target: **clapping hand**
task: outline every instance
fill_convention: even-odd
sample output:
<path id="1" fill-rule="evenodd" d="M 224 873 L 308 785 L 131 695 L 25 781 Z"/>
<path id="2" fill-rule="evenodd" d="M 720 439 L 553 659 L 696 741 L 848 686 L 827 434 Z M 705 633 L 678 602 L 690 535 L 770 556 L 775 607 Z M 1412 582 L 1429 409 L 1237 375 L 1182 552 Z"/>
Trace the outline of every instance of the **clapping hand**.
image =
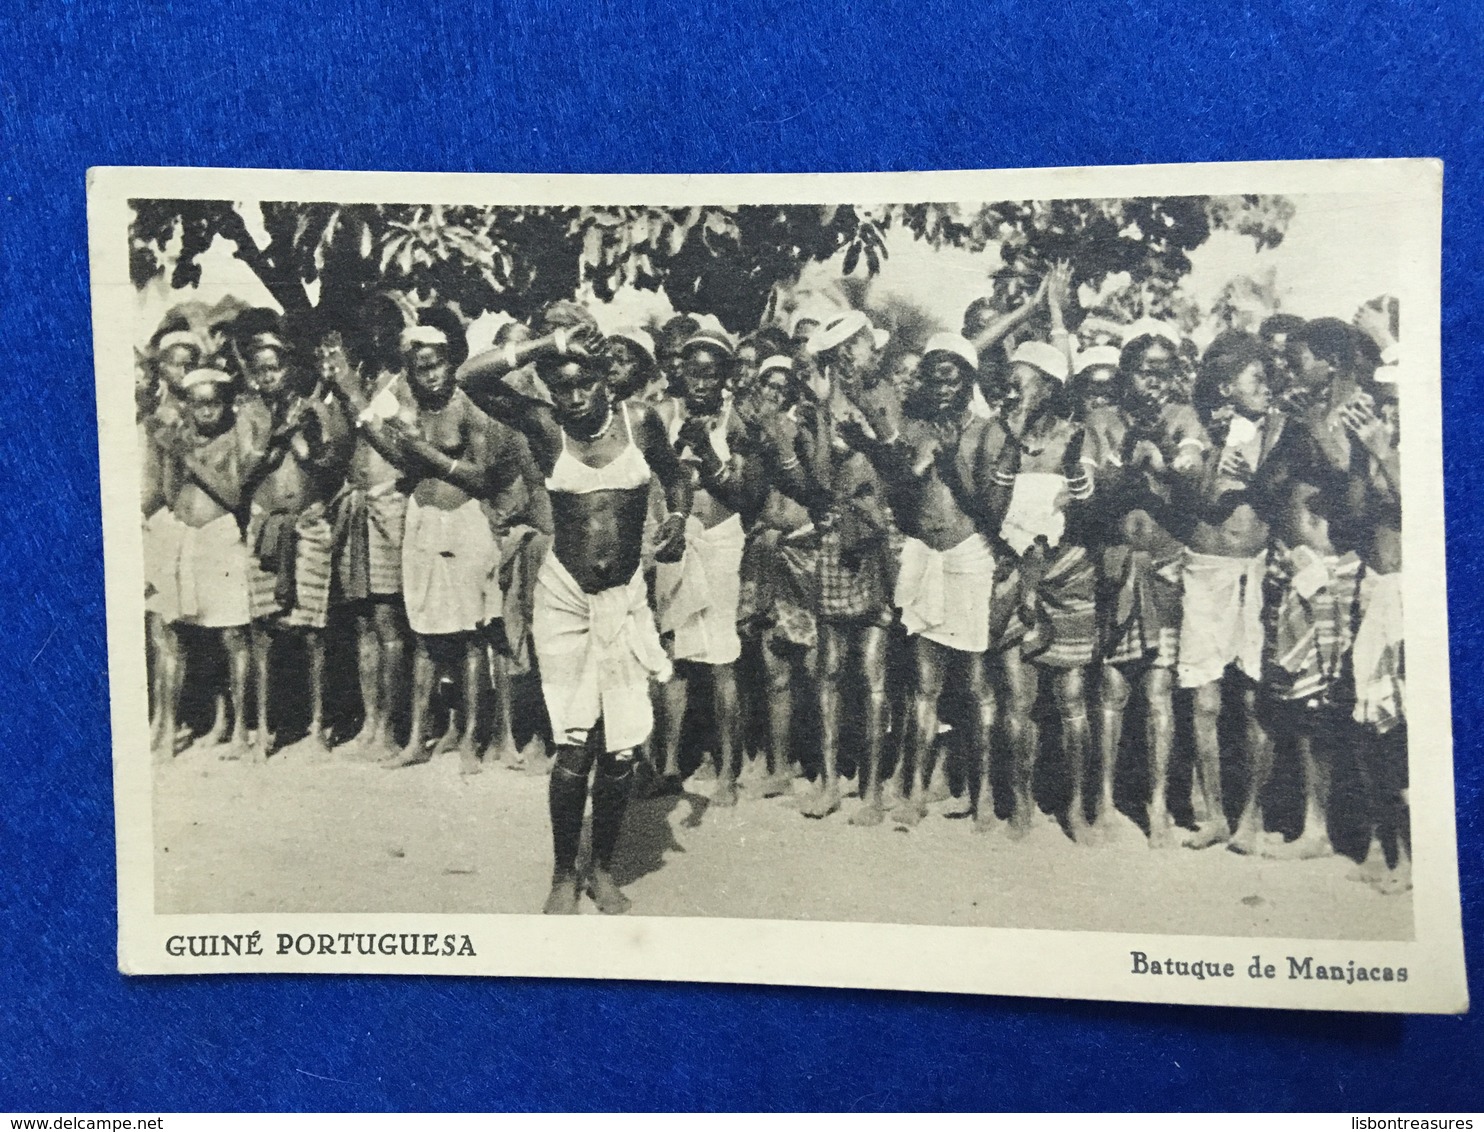
<path id="1" fill-rule="evenodd" d="M 683 556 L 686 542 L 685 531 L 687 517 L 677 512 L 672 512 L 661 522 L 656 530 L 654 555 L 657 562 L 668 563 L 679 562 Z"/>
<path id="2" fill-rule="evenodd" d="M 1374 402 L 1368 394 L 1360 393 L 1340 408 L 1338 415 L 1341 422 L 1366 448 L 1374 452 L 1387 446 L 1386 424 L 1375 411 Z"/>

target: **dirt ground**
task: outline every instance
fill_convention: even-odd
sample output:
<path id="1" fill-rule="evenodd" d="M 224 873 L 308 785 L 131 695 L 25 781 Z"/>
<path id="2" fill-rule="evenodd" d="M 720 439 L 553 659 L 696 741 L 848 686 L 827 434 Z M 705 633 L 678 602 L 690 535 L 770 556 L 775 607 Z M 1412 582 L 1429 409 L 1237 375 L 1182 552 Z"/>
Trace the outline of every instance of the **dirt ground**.
<path id="1" fill-rule="evenodd" d="M 821 823 L 800 816 L 796 798 L 760 799 L 744 775 L 744 798 L 735 810 L 709 806 L 710 783 L 690 780 L 683 795 L 636 802 L 629 811 L 615 871 L 640 914 L 1339 939 L 1410 939 L 1414 933 L 1410 895 L 1386 896 L 1346 878 L 1351 860 L 1275 861 L 1212 850 L 1150 852 L 1140 838 L 1091 850 L 1072 843 L 1050 819 L 1022 843 L 974 833 L 969 822 L 952 816 L 962 802 L 940 803 L 916 830 L 851 827 L 846 819 L 858 801 Z M 314 765 L 279 756 L 264 766 L 219 761 L 213 752 L 193 749 L 155 770 L 157 912 L 529 913 L 539 910 L 549 884 L 550 850 L 545 779 L 494 764 L 477 776 L 462 777 L 452 754 L 415 768 L 391 771 L 337 757 Z M 799 779 L 796 795 L 812 788 Z"/>

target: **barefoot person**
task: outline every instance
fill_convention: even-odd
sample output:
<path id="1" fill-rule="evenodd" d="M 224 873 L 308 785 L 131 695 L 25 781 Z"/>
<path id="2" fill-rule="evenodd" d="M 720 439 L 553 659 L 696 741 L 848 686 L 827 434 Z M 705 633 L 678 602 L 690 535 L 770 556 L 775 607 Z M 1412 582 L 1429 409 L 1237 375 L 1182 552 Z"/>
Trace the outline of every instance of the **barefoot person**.
<path id="1" fill-rule="evenodd" d="M 400 308 L 389 298 L 377 297 L 362 307 L 357 334 L 349 341 L 332 329 L 323 334 L 316 346 L 316 358 L 323 381 L 341 397 L 349 417 L 356 422 L 356 439 L 345 483 L 332 505 L 335 540 L 335 596 L 354 612 L 357 634 L 359 683 L 363 708 L 363 724 L 349 745 L 358 757 L 375 760 L 389 758 L 395 753 L 394 726 L 404 694 L 405 613 L 402 604 L 402 551 L 408 499 L 400 481 L 403 471 L 377 446 L 378 440 L 364 425 L 374 417 L 387 418 L 409 411 L 412 401 L 400 359 L 400 336 L 405 324 Z"/>
<path id="2" fill-rule="evenodd" d="M 545 913 L 575 914 L 579 899 L 578 850 L 592 777 L 592 864 L 586 887 L 601 912 L 618 914 L 630 907 L 610 871 L 632 783 L 636 748 L 647 739 L 654 725 L 648 683 L 669 677 L 670 663 L 660 643 L 641 566 L 651 475 L 660 478 L 670 509 L 658 532 L 656 555 L 665 562 L 681 558 L 691 493 L 689 478 L 653 411 L 627 402 L 614 406 L 606 381 L 606 362 L 577 343 L 563 343 L 563 352 L 546 351 L 536 364 L 553 400 L 551 406 L 529 401 L 506 410 L 527 436 L 551 501 L 556 536 L 538 575 L 532 626 L 543 692 L 557 748 L 548 790 L 555 862 Z M 469 368 L 471 379 L 484 371 L 485 362 L 474 358 Z"/>
<path id="3" fill-rule="evenodd" d="M 786 483 L 796 499 L 808 506 L 819 533 L 817 611 L 820 638 L 818 683 L 821 738 L 821 765 L 817 793 L 800 808 L 805 817 L 824 818 L 839 810 L 841 800 L 838 761 L 842 704 L 862 695 L 865 711 L 863 766 L 879 768 L 887 724 L 886 631 L 891 621 L 888 540 L 892 522 L 871 464 L 836 433 L 837 420 L 857 420 L 869 435 L 898 433 L 900 414 L 891 385 L 874 377 L 876 357 L 888 338 L 862 312 L 852 311 L 828 319 L 810 335 L 807 346 L 814 372 L 809 378 L 815 401 L 804 451 L 809 458 Z M 848 665 L 852 667 L 859 690 L 843 686 Z"/>
<path id="4" fill-rule="evenodd" d="M 1274 409 L 1270 351 L 1250 335 L 1230 334 L 1217 339 L 1203 357 L 1195 389 L 1195 405 L 1204 416 L 1214 444 L 1206 465 L 1200 501 L 1181 576 L 1181 614 L 1177 670 L 1178 686 L 1193 691 L 1195 760 L 1192 783 L 1196 830 L 1184 843 L 1197 849 L 1229 841 L 1234 852 L 1253 852 L 1261 833 L 1260 787 L 1267 780 L 1272 758 L 1271 740 L 1259 712 L 1258 683 L 1262 676 L 1264 580 L 1268 557 L 1270 515 L 1256 481 L 1285 433 L 1287 417 Z M 1233 840 L 1223 792 L 1220 722 L 1225 680 L 1239 680 L 1249 791 L 1236 836 Z"/>
<path id="5" fill-rule="evenodd" d="M 1307 391 L 1307 407 L 1291 421 L 1280 446 L 1263 470 L 1262 494 L 1269 500 L 1275 534 L 1269 570 L 1263 684 L 1274 713 L 1276 731 L 1291 736 L 1299 761 L 1304 797 L 1303 828 L 1296 840 L 1263 849 L 1269 856 L 1311 858 L 1333 854 L 1328 828 L 1335 733 L 1350 711 L 1344 699 L 1354 684 L 1344 678 L 1354 635 L 1361 560 L 1355 546 L 1364 544 L 1366 486 L 1375 474 L 1370 454 L 1348 425 L 1373 412 L 1374 399 L 1359 383 L 1358 333 L 1338 319 L 1321 318 L 1305 324 L 1296 339 L 1296 380 Z M 1256 791 L 1266 785 L 1265 774 L 1255 776 Z"/>
<path id="6" fill-rule="evenodd" d="M 142 500 L 146 628 L 151 670 L 151 745 L 158 750 L 166 749 L 167 737 L 162 731 L 167 701 L 173 704 L 177 696 L 165 683 L 166 672 L 177 669 L 179 640 L 161 616 L 162 594 L 169 584 L 168 575 L 170 545 L 158 536 L 169 523 L 168 501 L 180 486 L 173 479 L 174 464 L 150 438 L 165 429 L 176 430 L 185 423 L 182 408 L 185 375 L 200 366 L 203 350 L 196 335 L 168 320 L 156 332 L 143 359 L 136 396 L 139 411 L 138 422 L 144 456 L 142 472 Z M 167 736 L 169 745 L 176 745 L 176 735 Z M 175 714 L 172 706 L 170 721 L 173 729 Z"/>
<path id="7" fill-rule="evenodd" d="M 1180 571 L 1192 507 L 1198 498 L 1209 440 L 1194 408 L 1177 395 L 1180 385 L 1178 346 L 1159 327 L 1141 332 L 1136 323 L 1133 338 L 1121 353 L 1111 347 L 1092 347 L 1090 363 L 1111 356 L 1117 370 L 1100 382 L 1093 364 L 1084 391 L 1089 398 L 1109 397 L 1104 403 L 1085 404 L 1084 417 L 1093 436 L 1100 502 L 1088 534 L 1100 547 L 1098 729 L 1101 781 L 1091 833 L 1095 840 L 1111 840 L 1136 829 L 1115 809 L 1114 786 L 1126 710 L 1134 686 L 1142 690 L 1150 793 L 1147 813 L 1150 848 L 1165 848 L 1177 843 L 1167 804 L 1168 775 L 1174 737 L 1173 685 L 1180 626 Z"/>
<path id="8" fill-rule="evenodd" d="M 898 525 L 906 535 L 894 597 L 912 648 L 915 670 L 910 756 L 913 768 L 911 781 L 890 817 L 897 824 L 914 827 L 926 813 L 927 764 L 938 733 L 939 701 L 946 679 L 953 678 L 969 698 L 972 763 L 977 769 L 977 829 L 996 827 L 990 756 L 996 703 L 986 670 L 996 558 L 984 531 L 998 532 L 1010 500 L 1010 467 L 1000 468 L 985 441 L 992 429 L 969 409 L 979 362 L 978 351 L 958 334 L 937 334 L 927 341 L 914 395 L 908 400 L 898 436 L 872 439 L 850 421 L 840 425 L 852 445 L 869 457 L 882 478 Z M 879 766 L 871 765 L 862 783 L 863 806 L 851 818 L 852 824 L 875 825 L 884 819 Z"/>
<path id="9" fill-rule="evenodd" d="M 763 798 L 791 793 L 798 769 L 794 757 L 794 709 L 811 689 L 817 665 L 817 554 L 815 529 L 805 507 L 776 486 L 787 476 L 797 475 L 799 436 L 796 411 L 800 395 L 793 358 L 777 353 L 761 360 L 752 419 L 755 453 L 768 470 L 769 489 L 761 511 L 750 533 L 743 564 L 743 582 L 738 619 L 744 633 L 755 638 L 765 676 L 769 774 L 756 788 Z"/>
<path id="10" fill-rule="evenodd" d="M 459 319 L 444 308 L 431 308 L 401 335 L 413 406 L 409 412 L 387 403 L 393 414 L 381 419 L 375 411 L 362 427 L 382 445 L 410 485 L 402 559 L 403 594 L 409 625 L 416 638 L 409 736 L 402 752 L 382 765 L 393 769 L 428 761 L 429 713 L 440 660 L 456 665 L 462 684 L 463 725 L 456 741 L 462 773 L 478 773 L 480 766 L 477 734 L 488 668 L 482 631 L 501 616 L 500 555 L 494 529 L 521 483 L 521 455 L 515 435 L 480 410 L 454 382 L 454 372 L 468 353 Z"/>
<path id="11" fill-rule="evenodd" d="M 185 677 L 184 657 L 174 638 L 178 629 L 190 627 L 216 633 L 227 654 L 231 709 L 230 731 L 224 738 L 227 758 L 240 759 L 246 752 L 247 729 L 245 699 L 249 662 L 247 627 L 251 620 L 248 583 L 248 553 L 237 518 L 246 479 L 253 473 L 256 456 L 244 429 L 239 429 L 232 405 L 232 376 L 216 369 L 198 368 L 187 373 L 176 385 L 181 420 L 173 425 L 156 418 L 150 438 L 162 467 L 162 480 L 174 490 L 156 521 L 156 612 L 170 643 L 162 653 L 160 731 L 166 754 L 173 753 L 177 708 Z"/>
<path id="12" fill-rule="evenodd" d="M 662 773 L 673 782 L 680 777 L 679 747 L 688 699 L 689 668 L 704 665 L 710 673 L 719 775 L 711 803 L 724 807 L 736 805 L 736 740 L 739 721 L 736 663 L 742 651 L 737 622 L 745 533 L 743 507 L 749 524 L 760 504 L 756 463 L 733 453 L 744 429 L 725 401 L 734 359 L 730 341 L 720 332 L 702 330 L 682 347 L 679 372 L 683 396 L 678 414 L 668 431 L 678 456 L 692 474 L 693 493 L 682 558 L 676 563 L 657 562 L 655 573 L 656 614 L 661 633 L 678 668 L 662 691 Z"/>
<path id="13" fill-rule="evenodd" d="M 326 391 L 315 372 L 296 364 L 288 344 L 272 329 L 250 335 L 239 348 L 251 393 L 242 408 L 267 435 L 251 501 L 247 540 L 251 554 L 249 570 L 253 620 L 252 640 L 257 696 L 257 724 L 254 757 L 260 761 L 273 753 L 275 740 L 269 729 L 273 683 L 270 661 L 275 639 L 286 633 L 301 635 L 309 656 L 309 727 L 295 754 L 327 755 L 324 725 L 325 628 L 328 615 L 333 535 L 327 516 L 329 503 L 342 486 L 354 439 L 338 400 Z"/>
<path id="14" fill-rule="evenodd" d="M 1407 807 L 1407 735 L 1402 605 L 1400 479 L 1396 386 L 1380 379 L 1380 369 L 1372 388 L 1374 406 L 1358 400 L 1344 414 L 1344 425 L 1367 452 L 1369 467 L 1361 483 L 1361 505 L 1365 519 L 1362 542 L 1364 564 L 1358 594 L 1358 624 L 1353 643 L 1354 721 L 1360 729 L 1359 754 L 1367 823 L 1371 832 L 1366 859 L 1353 875 L 1388 895 L 1410 890 L 1410 834 Z"/>

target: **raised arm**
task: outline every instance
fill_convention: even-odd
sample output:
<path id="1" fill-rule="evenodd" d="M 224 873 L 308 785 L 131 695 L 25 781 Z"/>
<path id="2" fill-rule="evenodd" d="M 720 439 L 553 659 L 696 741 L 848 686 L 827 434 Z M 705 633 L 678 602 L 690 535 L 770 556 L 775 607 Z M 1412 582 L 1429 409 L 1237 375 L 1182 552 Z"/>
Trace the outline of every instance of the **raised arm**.
<path id="1" fill-rule="evenodd" d="M 969 339 L 982 356 L 986 350 L 1000 341 L 1029 317 L 1046 297 L 1049 277 L 1044 278 L 1034 295 L 1019 307 L 999 317 L 987 325 Z"/>

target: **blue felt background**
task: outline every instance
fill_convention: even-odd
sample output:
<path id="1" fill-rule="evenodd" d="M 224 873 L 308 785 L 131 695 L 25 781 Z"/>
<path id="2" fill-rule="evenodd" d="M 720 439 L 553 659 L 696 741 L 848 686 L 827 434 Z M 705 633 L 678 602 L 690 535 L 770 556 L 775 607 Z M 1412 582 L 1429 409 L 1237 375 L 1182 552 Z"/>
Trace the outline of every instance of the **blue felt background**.
<path id="1" fill-rule="evenodd" d="M 88 164 L 189 164 L 409 170 L 764 171 L 954 168 L 1355 156 L 1442 156 L 1447 162 L 1444 332 L 1452 635 L 1464 912 L 1477 979 L 1481 922 L 1480 711 L 1467 681 L 1483 660 L 1480 542 L 1470 520 L 1484 486 L 1476 412 L 1484 298 L 1478 250 L 1484 223 L 1479 5 L 1363 2 L 1010 3 L 973 0 L 781 5 L 558 3 L 316 3 L 130 2 L 10 4 L 0 30 L 0 471 L 6 507 L 0 543 L 0 689 L 0 1109 L 699 1107 L 1480 1107 L 1484 1019 L 1351 1017 L 780 989 L 412 979 L 226 978 L 125 980 L 114 972 L 114 863 L 83 178 Z"/>

